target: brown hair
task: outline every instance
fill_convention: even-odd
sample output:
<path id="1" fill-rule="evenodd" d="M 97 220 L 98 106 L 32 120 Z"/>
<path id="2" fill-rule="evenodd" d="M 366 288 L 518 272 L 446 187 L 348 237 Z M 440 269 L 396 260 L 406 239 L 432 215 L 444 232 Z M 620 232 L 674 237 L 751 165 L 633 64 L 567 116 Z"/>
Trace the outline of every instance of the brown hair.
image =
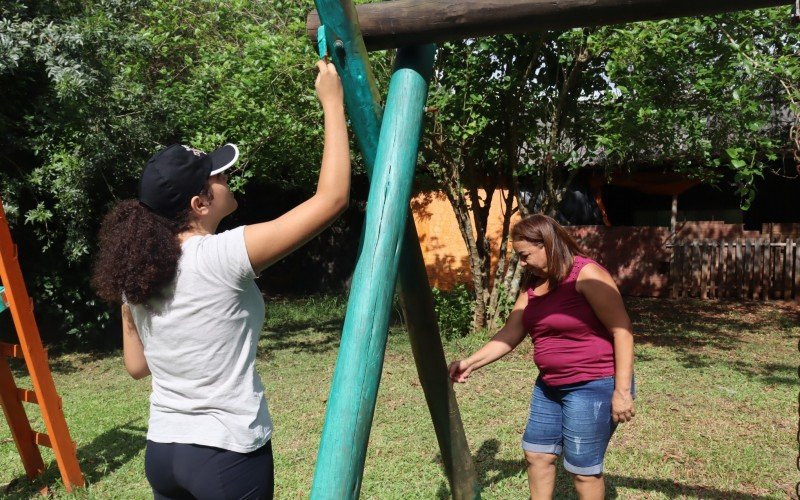
<path id="1" fill-rule="evenodd" d="M 91 283 L 100 297 L 110 303 L 120 303 L 124 300 L 131 304 L 143 304 L 162 293 L 163 289 L 175 279 L 181 248 L 177 235 L 191 227 L 192 211 L 189 207 L 171 219 L 156 214 L 134 199 L 120 201 L 103 219 L 98 237 L 98 251 L 95 259 Z M 212 198 L 208 183 L 199 194 Z"/>
<path id="2" fill-rule="evenodd" d="M 557 221 L 550 217 L 542 214 L 534 214 L 526 217 L 516 223 L 511 232 L 512 241 L 525 241 L 531 243 L 542 243 L 546 252 L 548 265 L 547 276 L 548 286 L 551 290 L 558 286 L 567 276 L 571 269 L 575 255 L 585 256 L 584 252 L 572 237 Z M 531 285 L 533 276 L 527 274 L 524 278 L 524 283 Z"/>

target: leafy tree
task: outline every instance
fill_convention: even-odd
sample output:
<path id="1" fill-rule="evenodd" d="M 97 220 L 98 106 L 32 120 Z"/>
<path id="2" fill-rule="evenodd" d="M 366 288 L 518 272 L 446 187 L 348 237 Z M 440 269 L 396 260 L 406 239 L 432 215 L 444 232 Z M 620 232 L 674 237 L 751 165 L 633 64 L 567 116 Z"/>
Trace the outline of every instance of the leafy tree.
<path id="1" fill-rule="evenodd" d="M 772 62 L 777 49 L 788 57 L 798 54 L 796 27 L 787 26 L 785 9 L 768 9 L 706 18 L 682 19 L 469 41 L 466 46 L 447 43 L 439 52 L 438 69 L 430 92 L 434 109 L 423 151 L 424 172 L 448 195 L 468 250 L 475 301 L 473 329 L 495 328 L 503 311 L 517 294 L 520 271 L 514 255 L 508 252 L 508 231 L 514 207 L 553 214 L 578 169 L 588 165 L 605 167 L 608 172 L 634 169 L 641 165 L 661 165 L 714 184 L 724 182 L 724 171 L 731 171 L 744 208 L 754 196 L 753 183 L 775 159 L 785 141 L 785 123 L 781 119 L 791 93 L 781 93 L 780 78 L 754 64 L 746 65 L 743 50 L 730 39 L 756 39 L 755 51 Z M 505 187 L 503 235 L 492 266 L 492 249 L 486 237 L 488 210 L 497 187 Z M 795 34 L 775 30 L 776 25 L 784 26 Z"/>
<path id="2" fill-rule="evenodd" d="M 550 194 L 540 199 L 543 211 L 553 212 L 574 171 L 560 168 L 566 161 L 579 162 L 580 155 L 574 146 L 583 130 L 578 124 L 582 100 L 596 92 L 603 83 L 597 72 L 587 73 L 593 63 L 587 53 L 587 39 L 592 30 L 573 30 L 563 33 L 552 32 L 522 36 L 505 36 L 469 41 L 466 47 L 459 44 L 445 44 L 440 50 L 437 61 L 438 70 L 432 84 L 430 101 L 434 109 L 423 151 L 425 171 L 444 191 L 452 205 L 469 254 L 469 263 L 476 300 L 473 317 L 473 328 L 494 327 L 501 313 L 517 293 L 519 272 L 515 256 L 501 250 L 496 259 L 497 267 L 492 269 L 492 249 L 487 233 L 489 209 L 497 187 L 504 187 L 504 219 L 500 248 L 507 248 L 511 217 L 518 207 L 527 212 L 526 203 L 520 203 L 523 189 Z"/>
<path id="3" fill-rule="evenodd" d="M 780 10 L 776 10 L 774 16 L 758 16 L 746 23 L 740 23 L 734 26 L 723 28 L 722 32 L 739 59 L 739 64 L 750 77 L 760 74 L 768 74 L 773 81 L 778 83 L 784 95 L 784 99 L 780 101 L 782 105 L 788 105 L 788 109 L 776 113 L 789 124 L 789 149 L 795 160 L 795 173 L 788 172 L 785 168 L 779 169 L 776 174 L 795 176 L 800 175 L 800 82 L 800 58 L 797 51 L 800 46 L 800 30 L 797 26 L 800 21 L 800 12 L 795 11 L 792 18 L 793 26 L 787 24 Z M 765 37 L 763 33 L 774 33 L 774 36 Z"/>
<path id="4" fill-rule="evenodd" d="M 762 55 L 777 62 L 775 50 L 798 53 L 797 37 L 775 28 L 780 25 L 792 29 L 786 22 L 785 9 L 766 9 L 706 18 L 668 20 L 603 30 L 604 36 L 594 41 L 592 50 L 606 53 L 604 72 L 611 84 L 597 113 L 602 119 L 601 130 L 596 137 L 603 162 L 611 168 L 634 168 L 642 164 L 666 164 L 670 169 L 710 183 L 720 183 L 725 172 L 733 173 L 734 188 L 742 199 L 742 207 L 746 210 L 755 195 L 754 183 L 775 161 L 785 142 L 787 100 L 778 79 L 767 71 L 749 70 L 732 37 L 757 39 Z M 794 43 L 784 44 L 794 36 Z"/>
<path id="5" fill-rule="evenodd" d="M 0 23 L 0 38 L 6 57 L 0 59 L 0 84 L 10 97 L 0 113 L 0 141 L 4 165 L 9 166 L 0 174 L 3 199 L 19 245 L 30 294 L 35 297 L 40 318 L 46 317 L 44 332 L 52 327 L 76 337 L 105 325 L 110 315 L 97 303 L 87 281 L 90 250 L 98 216 L 110 198 L 131 193 L 131 175 L 122 167 L 147 150 L 150 137 L 159 133 L 157 100 L 147 99 L 143 88 L 126 77 L 123 70 L 132 59 L 145 57 L 146 46 L 126 18 L 137 6 L 135 2 L 106 1 L 89 4 L 74 2 L 13 2 L 5 4 Z"/>
<path id="6" fill-rule="evenodd" d="M 48 319 L 56 331 L 92 342 L 111 323 L 106 306 L 96 303 L 88 280 L 95 235 L 100 217 L 114 201 L 134 196 L 141 165 L 161 145 L 184 141 L 206 149 L 235 140 L 244 152 L 237 188 L 249 182 L 309 191 L 319 166 L 321 137 L 321 113 L 313 92 L 313 49 L 304 36 L 304 18 L 308 5 L 299 1 L 260 2 L 253 0 L 237 0 L 233 2 L 104 0 L 54 2 L 4 2 L 0 16 L 0 80 L 6 99 L 0 113 L 0 154 L 6 167 L 0 174 L 0 191 L 20 248 L 31 296 L 36 297 L 38 317 Z"/>
<path id="7" fill-rule="evenodd" d="M 299 191 L 312 189 L 319 163 L 320 114 L 311 85 L 314 54 L 303 33 L 307 3 L 298 0 L 217 2 L 152 0 L 8 0 L 0 6 L 0 83 L 5 97 L 0 113 L 0 191 L 16 236 L 39 318 L 48 317 L 55 331 L 91 340 L 112 321 L 105 306 L 96 303 L 87 281 L 98 220 L 113 201 L 133 196 L 140 166 L 160 145 L 181 140 L 206 149 L 234 139 L 245 152 L 238 188 L 269 185 Z M 553 213 L 577 169 L 589 163 L 604 165 L 610 171 L 670 157 L 677 168 L 707 180 L 719 180 L 721 169 L 732 169 L 745 203 L 753 190 L 749 187 L 788 136 L 779 117 L 797 117 L 797 27 L 788 27 L 783 8 L 698 20 L 685 20 L 476 40 L 442 46 L 431 92 L 432 117 L 423 147 L 424 173 L 450 197 L 469 251 L 476 301 L 473 325 L 477 329 L 495 322 L 517 290 L 519 270 L 514 256 L 501 251 L 492 270 L 492 248 L 486 237 L 488 210 L 497 187 L 509 188 L 503 195 L 507 211 L 501 248 L 505 250 L 513 207 Z M 387 72 L 389 56 L 377 53 L 372 59 L 380 74 Z"/>

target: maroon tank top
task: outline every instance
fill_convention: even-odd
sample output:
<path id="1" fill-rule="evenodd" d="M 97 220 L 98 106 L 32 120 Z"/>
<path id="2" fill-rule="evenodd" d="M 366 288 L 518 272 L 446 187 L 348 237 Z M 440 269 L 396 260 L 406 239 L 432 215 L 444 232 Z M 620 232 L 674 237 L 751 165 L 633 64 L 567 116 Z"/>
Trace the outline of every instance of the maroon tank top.
<path id="1" fill-rule="evenodd" d="M 528 304 L 523 313 L 523 325 L 530 335 L 534 346 L 534 361 L 540 371 L 544 383 L 553 386 L 557 386 L 593 380 L 615 375 L 613 337 L 599 319 L 584 296 L 576 290 L 576 283 L 579 272 L 587 264 L 596 262 L 586 257 L 575 256 L 570 273 L 556 288 L 540 296 L 536 295 L 531 287 L 527 290 Z"/>

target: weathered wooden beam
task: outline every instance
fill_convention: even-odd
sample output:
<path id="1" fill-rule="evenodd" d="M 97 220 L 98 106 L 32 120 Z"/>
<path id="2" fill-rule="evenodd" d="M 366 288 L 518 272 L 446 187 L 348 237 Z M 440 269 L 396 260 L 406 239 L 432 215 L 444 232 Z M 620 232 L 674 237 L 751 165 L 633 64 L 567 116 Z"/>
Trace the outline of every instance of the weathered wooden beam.
<path id="1" fill-rule="evenodd" d="M 367 50 L 380 50 L 408 45 L 457 40 L 474 37 L 511 33 L 521 33 L 589 26 L 594 26 L 680 17 L 716 14 L 726 12 L 794 4 L 794 0 L 393 0 L 393 1 L 356 5 L 356 14 Z M 312 40 L 316 40 L 316 31 L 320 21 L 316 10 L 307 16 L 307 33 Z"/>
<path id="2" fill-rule="evenodd" d="M 422 252 L 413 219 L 409 218 L 406 227 L 405 238 L 406 244 L 401 251 L 398 285 L 400 301 L 407 327 L 417 370 L 433 422 L 441 454 L 442 463 L 449 481 L 452 500 L 471 500 L 480 498 L 480 489 L 474 464 L 465 435 L 457 401 L 450 380 L 443 347 L 439 333 L 438 322 L 434 310 L 434 299 L 426 274 Z"/>

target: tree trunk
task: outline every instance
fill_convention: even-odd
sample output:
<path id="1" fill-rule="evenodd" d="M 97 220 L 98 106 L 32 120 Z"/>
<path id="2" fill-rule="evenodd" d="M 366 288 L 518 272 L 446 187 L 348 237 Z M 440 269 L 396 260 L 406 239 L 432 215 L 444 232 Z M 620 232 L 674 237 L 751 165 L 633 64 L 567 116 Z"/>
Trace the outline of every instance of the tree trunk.
<path id="1" fill-rule="evenodd" d="M 483 278 L 483 265 L 470 214 L 470 209 L 467 205 L 464 191 L 459 182 L 452 181 L 458 177 L 458 165 L 449 165 L 452 173 L 451 182 L 446 184 L 446 194 L 454 211 L 460 232 L 467 248 L 472 282 L 475 295 L 475 303 L 473 312 L 472 329 L 479 330 L 485 328 L 486 294 L 486 289 L 488 285 Z"/>

